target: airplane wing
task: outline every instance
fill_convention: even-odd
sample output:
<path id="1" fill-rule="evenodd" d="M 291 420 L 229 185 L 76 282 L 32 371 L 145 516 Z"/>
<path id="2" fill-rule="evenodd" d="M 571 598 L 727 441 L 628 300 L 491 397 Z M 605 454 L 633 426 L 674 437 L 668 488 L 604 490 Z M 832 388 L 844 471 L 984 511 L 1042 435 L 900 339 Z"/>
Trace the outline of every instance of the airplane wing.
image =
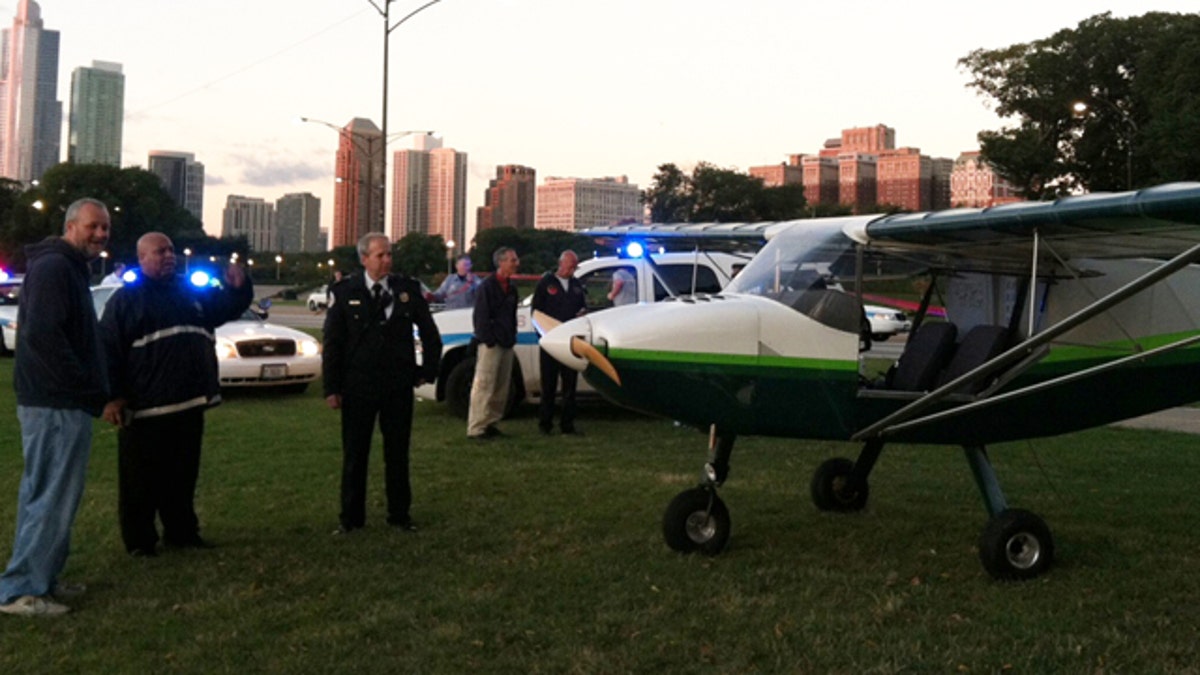
<path id="1" fill-rule="evenodd" d="M 959 209 L 947 211 L 886 216 L 867 222 L 855 238 L 873 248 L 921 253 L 951 268 L 972 268 L 999 272 L 1008 267 L 1027 268 L 1037 250 L 1041 259 L 1064 261 L 1082 259 L 1142 258 L 1167 258 L 1200 242 L 1200 182 L 1170 184 L 1131 192 L 1086 194 L 1041 202 L 1021 202 L 980 209 Z"/>
<path id="2" fill-rule="evenodd" d="M 583 235 L 607 240 L 636 238 L 640 239 L 679 242 L 705 242 L 709 244 L 717 242 L 740 242 L 746 244 L 763 244 L 781 229 L 806 221 L 793 221 L 764 222 L 750 223 L 706 223 L 652 224 L 624 224 L 592 227 L 579 232 Z"/>

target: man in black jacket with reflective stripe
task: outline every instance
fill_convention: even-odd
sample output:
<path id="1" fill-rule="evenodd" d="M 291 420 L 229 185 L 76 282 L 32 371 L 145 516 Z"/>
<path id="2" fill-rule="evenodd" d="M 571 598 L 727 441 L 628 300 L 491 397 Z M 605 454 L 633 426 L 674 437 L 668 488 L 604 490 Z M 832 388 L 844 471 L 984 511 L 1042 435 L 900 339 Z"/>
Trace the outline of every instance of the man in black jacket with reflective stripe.
<path id="1" fill-rule="evenodd" d="M 224 287 L 197 287 L 177 275 L 173 242 L 164 234 L 152 232 L 141 237 L 137 244 L 140 278 L 115 292 L 100 319 L 113 399 L 104 408 L 104 419 L 120 427 L 118 435 L 119 486 L 119 516 L 123 542 L 130 555 L 155 556 L 158 533 L 155 526 L 156 512 L 163 522 L 163 539 L 167 546 L 205 548 L 210 545 L 199 536 L 199 524 L 194 508 L 194 494 L 199 471 L 205 409 L 220 403 L 219 375 L 215 352 L 215 328 L 242 315 L 253 298 L 252 284 L 241 267 L 233 263 L 226 268 Z"/>
<path id="2" fill-rule="evenodd" d="M 418 281 L 392 272 L 392 250 L 387 236 L 373 232 L 359 239 L 357 249 L 364 271 L 335 285 L 324 325 L 323 384 L 328 408 L 340 410 L 343 460 L 338 534 L 345 534 L 364 527 L 368 460 L 376 419 L 383 439 L 388 524 L 405 532 L 417 529 L 410 515 L 411 495 L 409 472 L 409 452 L 415 386 L 435 380 L 442 349 L 440 337 Z M 421 339 L 422 363 L 417 365 L 413 330 L 415 325 Z"/>

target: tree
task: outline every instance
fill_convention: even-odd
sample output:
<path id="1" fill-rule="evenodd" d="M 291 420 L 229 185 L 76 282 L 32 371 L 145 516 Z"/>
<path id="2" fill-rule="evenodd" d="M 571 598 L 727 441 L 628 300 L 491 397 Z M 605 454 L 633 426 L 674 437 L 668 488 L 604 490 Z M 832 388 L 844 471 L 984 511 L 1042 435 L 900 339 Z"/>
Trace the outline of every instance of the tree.
<path id="1" fill-rule="evenodd" d="M 572 249 L 583 259 L 591 257 L 594 247 L 590 239 L 568 231 L 507 228 L 494 228 L 480 231 L 476 235 L 471 253 L 473 268 L 477 271 L 491 271 L 495 269 L 492 259 L 493 252 L 501 246 L 513 247 L 517 252 L 521 262 L 520 269 L 522 274 L 540 274 L 556 267 L 558 258 L 563 250 Z"/>
<path id="2" fill-rule="evenodd" d="M 393 268 L 411 276 L 428 276 L 446 269 L 447 251 L 443 237 L 439 235 L 432 235 L 416 232 L 409 232 L 394 245 L 394 259 Z"/>
<path id="3" fill-rule="evenodd" d="M 665 223 L 680 222 L 755 222 L 767 220 L 784 220 L 804 217 L 806 202 L 802 185 L 766 187 L 761 179 L 730 169 L 723 169 L 702 161 L 688 177 L 673 164 L 661 164 L 650 188 L 643 192 L 643 199 L 649 208 L 652 221 Z"/>
<path id="4" fill-rule="evenodd" d="M 1200 177 L 1200 157 L 1191 151 L 1200 133 L 1200 15 L 1156 13 L 1116 20 L 1107 12 L 1082 21 L 1076 28 L 1060 30 L 1049 38 L 993 50 L 975 50 L 958 62 L 974 76 L 970 86 L 993 100 L 996 112 L 1018 124 L 979 133 L 982 155 L 1029 199 L 1076 190 L 1115 190 Z"/>

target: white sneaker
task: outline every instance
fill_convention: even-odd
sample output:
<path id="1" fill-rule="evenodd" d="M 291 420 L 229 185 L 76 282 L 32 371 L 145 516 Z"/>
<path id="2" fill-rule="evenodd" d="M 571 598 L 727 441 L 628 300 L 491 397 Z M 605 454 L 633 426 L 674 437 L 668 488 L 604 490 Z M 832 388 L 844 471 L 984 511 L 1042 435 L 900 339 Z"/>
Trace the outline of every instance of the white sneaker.
<path id="1" fill-rule="evenodd" d="M 47 596 L 42 597 L 26 595 L 20 597 L 8 604 L 0 605 L 0 612 L 13 615 L 32 616 L 48 616 L 65 614 L 70 611 L 68 606 L 55 602 Z"/>

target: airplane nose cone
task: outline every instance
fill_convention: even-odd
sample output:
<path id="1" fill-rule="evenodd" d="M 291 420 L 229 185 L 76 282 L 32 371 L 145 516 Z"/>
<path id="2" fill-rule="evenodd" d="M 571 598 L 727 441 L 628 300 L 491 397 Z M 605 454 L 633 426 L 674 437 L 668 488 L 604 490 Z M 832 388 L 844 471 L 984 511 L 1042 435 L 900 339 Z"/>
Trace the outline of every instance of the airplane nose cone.
<path id="1" fill-rule="evenodd" d="M 591 324 L 587 317 L 581 317 L 562 324 L 546 332 L 539 341 L 539 345 L 553 358 L 571 369 L 582 372 L 586 369 L 589 361 L 581 355 L 577 355 L 572 348 L 572 341 L 578 338 L 590 344 L 591 336 Z"/>

